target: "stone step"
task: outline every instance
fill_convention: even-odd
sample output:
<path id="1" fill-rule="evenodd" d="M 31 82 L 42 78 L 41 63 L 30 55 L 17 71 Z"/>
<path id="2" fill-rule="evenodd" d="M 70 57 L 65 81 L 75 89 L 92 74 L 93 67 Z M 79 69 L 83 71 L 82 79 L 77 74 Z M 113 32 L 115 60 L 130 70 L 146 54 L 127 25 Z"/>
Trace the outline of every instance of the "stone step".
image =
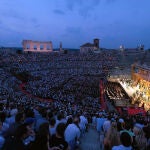
<path id="1" fill-rule="evenodd" d="M 86 134 L 81 137 L 81 142 L 79 146 L 79 149 L 82 150 L 100 150 L 100 142 L 99 135 L 95 128 L 94 129 L 91 125 L 88 130 L 88 132 L 84 133 Z"/>

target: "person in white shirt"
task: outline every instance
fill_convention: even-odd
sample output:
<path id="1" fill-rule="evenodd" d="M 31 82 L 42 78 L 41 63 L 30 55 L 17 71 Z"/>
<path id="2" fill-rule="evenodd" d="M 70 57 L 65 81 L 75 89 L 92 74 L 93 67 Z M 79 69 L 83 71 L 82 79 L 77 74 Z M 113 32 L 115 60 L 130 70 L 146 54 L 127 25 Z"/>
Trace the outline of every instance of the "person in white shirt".
<path id="1" fill-rule="evenodd" d="M 80 130 L 78 126 L 79 121 L 79 117 L 75 117 L 73 121 L 73 123 L 69 124 L 66 128 L 64 136 L 65 136 L 65 139 L 68 143 L 71 149 L 72 150 L 74 150 L 76 146 L 76 142 L 79 140 L 81 132 L 80 134 Z"/>
<path id="2" fill-rule="evenodd" d="M 15 117 L 18 112 L 18 110 L 19 109 L 15 108 L 10 111 L 10 116 L 12 117 L 6 118 L 6 123 L 8 123 L 10 125 L 14 123 L 15 123 Z"/>
<path id="3" fill-rule="evenodd" d="M 109 115 L 106 121 L 105 119 L 103 126 L 104 134 L 106 134 L 108 130 L 109 128 L 110 130 L 111 124 L 111 117 Z"/>
<path id="4" fill-rule="evenodd" d="M 83 115 L 81 115 L 80 118 L 79 126 L 82 133 L 83 135 L 85 133 L 88 123 L 88 122 L 87 118 Z"/>

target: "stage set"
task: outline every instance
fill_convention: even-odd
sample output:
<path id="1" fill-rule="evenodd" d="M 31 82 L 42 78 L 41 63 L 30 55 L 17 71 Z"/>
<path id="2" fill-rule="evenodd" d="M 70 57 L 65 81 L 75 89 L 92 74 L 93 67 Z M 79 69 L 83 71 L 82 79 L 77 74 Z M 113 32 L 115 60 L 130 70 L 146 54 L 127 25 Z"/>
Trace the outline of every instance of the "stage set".
<path id="1" fill-rule="evenodd" d="M 147 115 L 147 111 L 148 113 L 150 110 L 150 68 L 145 65 L 133 64 L 131 67 L 131 79 L 127 78 L 126 78 L 123 76 L 118 76 L 118 77 L 114 79 L 113 77 L 109 78 L 108 81 L 107 85 L 105 87 L 105 92 L 108 97 L 115 106 L 119 112 L 122 112 L 122 110 L 126 110 L 129 115 L 134 115 L 138 114 Z M 110 90 L 111 88 L 112 90 L 112 91 Z"/>

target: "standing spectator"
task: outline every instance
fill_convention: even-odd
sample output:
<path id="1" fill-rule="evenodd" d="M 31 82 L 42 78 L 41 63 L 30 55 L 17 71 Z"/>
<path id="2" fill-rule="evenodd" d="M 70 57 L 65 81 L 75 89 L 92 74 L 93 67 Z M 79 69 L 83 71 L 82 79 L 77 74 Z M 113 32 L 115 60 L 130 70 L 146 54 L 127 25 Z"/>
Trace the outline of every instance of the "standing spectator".
<path id="1" fill-rule="evenodd" d="M 145 126 L 147 127 L 143 127 L 143 129 L 146 139 L 147 139 L 146 150 L 149 150 L 150 148 L 150 126 Z"/>
<path id="2" fill-rule="evenodd" d="M 6 120 L 6 116 L 5 112 L 0 112 L 0 121 L 2 124 L 1 130 L 1 134 L 3 134 L 3 136 L 8 129 L 9 128 L 9 124 L 5 122 Z"/>
<path id="3" fill-rule="evenodd" d="M 73 123 L 69 124 L 66 129 L 65 132 L 65 139 L 68 143 L 71 149 L 71 150 L 75 150 L 77 140 L 78 141 L 79 141 L 80 135 L 80 130 L 78 126 L 79 122 L 79 117 L 75 116 L 73 120 Z"/>
<path id="4" fill-rule="evenodd" d="M 106 121 L 105 119 L 103 126 L 104 133 L 106 136 L 107 131 L 110 129 L 111 125 L 111 117 L 109 116 L 108 116 Z"/>
<path id="5" fill-rule="evenodd" d="M 121 145 L 117 146 L 113 146 L 112 149 L 113 150 L 132 150 L 132 141 L 131 137 L 128 132 L 122 132 L 120 136 Z"/>
<path id="6" fill-rule="evenodd" d="M 10 125 L 14 123 L 15 121 L 15 117 L 18 112 L 18 109 L 17 108 L 13 108 L 10 112 L 10 117 L 8 118 L 6 118 L 6 122 Z"/>
<path id="7" fill-rule="evenodd" d="M 0 150 L 3 146 L 5 141 L 5 139 L 1 133 L 2 133 L 2 122 L 0 120 Z"/>
<path id="8" fill-rule="evenodd" d="M 49 129 L 51 136 L 55 134 L 56 134 L 56 121 L 54 117 L 50 119 L 49 124 Z"/>
<path id="9" fill-rule="evenodd" d="M 68 150 L 68 144 L 65 140 L 64 135 L 65 127 L 67 126 L 63 123 L 59 123 L 57 126 L 56 130 L 56 134 L 52 136 L 51 140 L 50 141 L 51 146 L 54 147 L 54 146 L 58 147 L 62 150 Z"/>
<path id="10" fill-rule="evenodd" d="M 35 138 L 35 140 L 31 145 L 29 150 L 60 150 L 60 149 L 56 147 L 50 148 L 50 144 L 49 141 L 51 137 L 50 138 L 49 129 L 49 125 L 48 123 L 44 123 L 40 125 L 39 129 Z"/>
<path id="11" fill-rule="evenodd" d="M 37 121 L 36 122 L 36 130 L 37 132 L 41 124 L 46 123 L 48 123 L 47 116 L 47 112 L 45 108 L 42 108 L 38 111 L 40 111 L 40 115 L 41 115 Z"/>
<path id="12" fill-rule="evenodd" d="M 81 132 L 82 136 L 84 134 L 86 130 L 88 125 L 88 121 L 86 117 L 85 117 L 83 113 L 80 117 L 79 127 L 80 127 Z"/>
<path id="13" fill-rule="evenodd" d="M 29 147 L 27 146 L 30 146 L 25 144 L 27 143 L 24 143 L 24 140 L 30 136 L 30 132 L 29 131 L 28 126 L 27 124 L 23 124 L 19 126 L 18 127 L 16 130 L 15 135 L 16 136 L 8 138 L 5 143 L 4 146 L 4 150 L 28 150 Z"/>
<path id="14" fill-rule="evenodd" d="M 15 118 L 15 122 L 11 124 L 10 125 L 8 129 L 4 135 L 7 137 L 14 136 L 15 133 L 18 127 L 22 124 L 23 124 L 24 120 L 24 113 L 20 113 L 16 114 Z"/>
<path id="15" fill-rule="evenodd" d="M 120 135 L 118 131 L 117 130 L 117 124 L 114 120 L 111 124 L 111 127 L 110 128 L 106 134 L 106 136 L 104 140 L 104 149 L 107 150 L 111 150 L 113 146 L 117 146 L 120 145 Z"/>

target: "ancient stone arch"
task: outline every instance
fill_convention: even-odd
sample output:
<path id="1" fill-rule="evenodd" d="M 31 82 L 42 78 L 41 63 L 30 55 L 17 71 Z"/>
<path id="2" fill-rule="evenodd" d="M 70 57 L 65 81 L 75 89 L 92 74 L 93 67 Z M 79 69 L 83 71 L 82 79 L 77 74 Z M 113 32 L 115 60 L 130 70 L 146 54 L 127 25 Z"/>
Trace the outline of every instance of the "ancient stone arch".
<path id="1" fill-rule="evenodd" d="M 32 52 L 52 52 L 53 51 L 52 42 L 51 41 L 47 42 L 36 41 L 28 40 L 23 40 L 22 44 L 23 46 L 23 51 L 27 52 L 31 51 Z"/>

